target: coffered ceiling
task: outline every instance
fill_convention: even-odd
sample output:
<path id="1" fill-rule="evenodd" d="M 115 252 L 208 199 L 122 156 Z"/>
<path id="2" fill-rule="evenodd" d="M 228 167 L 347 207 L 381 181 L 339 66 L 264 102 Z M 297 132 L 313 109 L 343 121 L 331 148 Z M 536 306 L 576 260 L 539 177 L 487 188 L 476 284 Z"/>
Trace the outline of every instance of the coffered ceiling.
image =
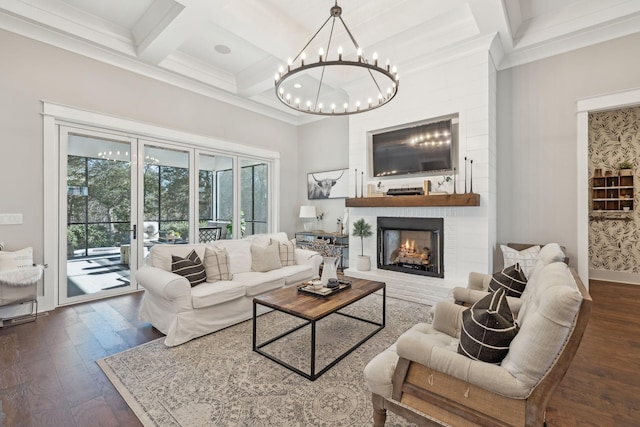
<path id="1" fill-rule="evenodd" d="M 0 28 L 4 29 L 265 114 L 294 123 L 300 122 L 299 113 L 280 104 L 275 95 L 273 77 L 278 67 L 297 54 L 329 15 L 333 0 L 0 0 Z M 378 52 L 398 66 L 400 73 L 463 53 L 473 46 L 493 44 L 499 69 L 506 68 L 640 31 L 640 0 L 340 0 L 338 4 L 343 8 L 342 17 L 365 52 Z M 326 82 L 329 89 L 339 85 L 350 87 L 352 76 L 344 74 Z M 344 31 L 336 27 L 334 46 L 350 44 Z"/>

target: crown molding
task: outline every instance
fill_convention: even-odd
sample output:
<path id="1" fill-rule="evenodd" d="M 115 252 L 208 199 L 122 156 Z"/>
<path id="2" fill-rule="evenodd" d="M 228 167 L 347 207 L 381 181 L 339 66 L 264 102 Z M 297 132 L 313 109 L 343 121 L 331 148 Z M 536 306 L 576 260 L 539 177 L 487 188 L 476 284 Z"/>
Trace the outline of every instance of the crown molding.
<path id="1" fill-rule="evenodd" d="M 158 67 L 153 65 L 147 64 L 137 59 L 119 52 L 110 50 L 59 32 L 36 24 L 16 16 L 5 14 L 0 14 L 0 28 L 19 35 L 59 48 L 150 78 L 229 104 L 271 118 L 293 125 L 299 124 L 297 118 L 290 114 L 251 100 L 245 99 L 212 86 Z"/>

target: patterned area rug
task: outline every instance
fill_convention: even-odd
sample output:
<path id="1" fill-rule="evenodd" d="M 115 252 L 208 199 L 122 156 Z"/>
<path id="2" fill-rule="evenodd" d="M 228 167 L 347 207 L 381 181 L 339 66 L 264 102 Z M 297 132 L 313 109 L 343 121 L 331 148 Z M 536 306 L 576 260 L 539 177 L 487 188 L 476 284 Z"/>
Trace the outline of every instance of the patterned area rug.
<path id="1" fill-rule="evenodd" d="M 162 338 L 97 361 L 101 368 L 145 426 L 364 426 L 373 424 L 370 396 L 363 379 L 363 369 L 372 358 L 393 343 L 399 335 L 426 317 L 428 306 L 387 298 L 386 327 L 313 382 L 252 351 L 252 322 L 248 321 L 172 348 L 165 347 Z M 317 370 L 321 369 L 337 356 L 363 338 L 376 327 L 335 313 L 317 323 Z M 309 368 L 310 342 L 310 327 L 306 326 L 294 333 L 267 346 L 264 350 L 307 372 Z M 258 318 L 258 344 L 302 323 L 299 319 L 278 312 L 270 312 Z M 376 321 L 381 320 L 382 296 L 372 295 L 346 308 L 343 312 Z M 389 412 L 386 426 L 414 426 L 403 419 Z"/>

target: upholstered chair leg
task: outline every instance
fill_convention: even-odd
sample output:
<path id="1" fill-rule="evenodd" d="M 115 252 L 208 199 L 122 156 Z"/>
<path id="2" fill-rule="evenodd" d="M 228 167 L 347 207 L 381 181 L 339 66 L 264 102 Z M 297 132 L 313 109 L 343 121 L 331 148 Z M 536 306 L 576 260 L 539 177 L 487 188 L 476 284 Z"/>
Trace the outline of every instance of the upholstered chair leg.
<path id="1" fill-rule="evenodd" d="M 384 427 L 386 420 L 386 410 L 383 405 L 384 400 L 380 395 L 373 394 L 372 397 L 373 409 L 373 413 L 374 427 Z"/>

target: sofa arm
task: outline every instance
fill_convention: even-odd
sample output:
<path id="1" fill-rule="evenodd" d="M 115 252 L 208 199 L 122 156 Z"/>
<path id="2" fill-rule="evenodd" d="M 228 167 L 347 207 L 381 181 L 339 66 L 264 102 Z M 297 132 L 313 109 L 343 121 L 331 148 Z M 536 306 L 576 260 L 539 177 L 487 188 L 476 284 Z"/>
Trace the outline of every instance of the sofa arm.
<path id="1" fill-rule="evenodd" d="M 191 289 L 189 281 L 184 277 L 157 267 L 144 266 L 138 270 L 135 277 L 139 285 L 143 287 L 147 291 L 159 297 L 170 300 L 190 295 Z"/>
<path id="2" fill-rule="evenodd" d="M 487 291 L 490 282 L 493 276 L 486 274 L 474 272 L 470 272 L 469 275 L 467 288 L 469 289 L 481 291 Z"/>
<path id="3" fill-rule="evenodd" d="M 296 265 L 307 265 L 312 266 L 313 272 L 312 278 L 319 277 L 319 267 L 323 260 L 322 256 L 316 252 L 311 250 L 306 249 L 296 248 L 294 252 L 295 259 Z"/>
<path id="4" fill-rule="evenodd" d="M 484 297 L 491 292 L 485 291 L 474 290 L 466 288 L 457 287 L 453 289 L 453 295 L 455 302 L 459 304 L 461 303 L 466 306 L 470 306 Z M 522 299 L 515 297 L 507 296 L 507 301 L 509 306 L 511 310 L 514 315 L 518 314 L 519 310 L 522 305 Z"/>

